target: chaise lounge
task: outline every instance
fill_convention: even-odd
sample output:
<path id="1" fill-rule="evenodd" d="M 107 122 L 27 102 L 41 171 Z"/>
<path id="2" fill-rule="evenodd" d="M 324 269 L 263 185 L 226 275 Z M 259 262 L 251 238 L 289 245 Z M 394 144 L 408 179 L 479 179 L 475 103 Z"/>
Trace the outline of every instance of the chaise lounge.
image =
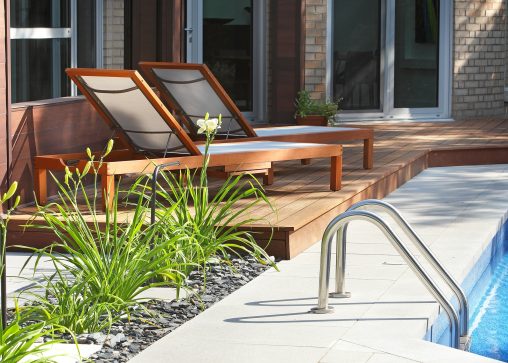
<path id="1" fill-rule="evenodd" d="M 179 164 L 164 168 L 168 170 L 191 169 L 199 168 L 203 165 L 205 145 L 195 143 L 182 128 L 137 71 L 124 70 L 74 69 L 66 69 L 67 74 L 77 85 L 79 89 L 106 122 L 115 132 L 126 149 L 113 151 L 105 160 L 99 171 L 103 190 L 103 202 L 111 205 L 115 187 L 114 176 L 133 173 L 151 173 L 157 165 L 174 162 Z M 221 173 L 242 173 L 263 174 L 265 184 L 271 184 L 273 180 L 272 162 L 316 158 L 330 158 L 330 190 L 337 191 L 341 186 L 342 164 L 342 147 L 338 145 L 265 141 L 250 141 L 242 143 L 212 144 L 209 149 L 209 168 L 218 168 Z M 45 204 L 47 199 L 47 170 L 83 169 L 88 160 L 85 153 L 36 156 L 35 161 L 35 186 L 36 196 L 40 204 Z"/>
<path id="2" fill-rule="evenodd" d="M 139 65 L 147 80 L 158 89 L 162 98 L 194 140 L 198 140 L 196 120 L 201 117 L 201 110 L 205 109 L 212 115 L 222 114 L 225 123 L 224 132 L 218 136 L 230 141 L 261 140 L 321 143 L 332 143 L 362 139 L 364 143 L 364 149 L 363 168 L 368 169 L 373 168 L 373 130 L 353 127 L 296 126 L 288 126 L 253 128 L 206 65 L 202 64 L 151 62 L 140 62 Z"/>

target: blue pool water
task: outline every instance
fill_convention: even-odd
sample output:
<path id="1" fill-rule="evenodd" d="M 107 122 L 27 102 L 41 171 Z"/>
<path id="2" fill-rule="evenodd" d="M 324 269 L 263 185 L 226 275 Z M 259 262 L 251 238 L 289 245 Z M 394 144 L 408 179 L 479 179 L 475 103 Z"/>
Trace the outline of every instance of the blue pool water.
<path id="1" fill-rule="evenodd" d="M 504 361 L 508 361 L 508 253 L 500 256 L 498 261 L 492 265 L 490 270 L 485 272 L 488 276 L 488 282 L 485 287 L 475 286 L 475 289 L 481 289 L 481 297 L 473 313 L 470 324 L 471 340 L 471 346 L 470 351 L 477 354 Z"/>

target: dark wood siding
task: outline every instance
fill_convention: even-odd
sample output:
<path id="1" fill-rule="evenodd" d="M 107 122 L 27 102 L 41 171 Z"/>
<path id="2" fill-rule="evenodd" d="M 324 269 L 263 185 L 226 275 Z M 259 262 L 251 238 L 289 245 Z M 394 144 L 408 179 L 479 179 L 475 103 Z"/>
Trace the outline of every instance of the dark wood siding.
<path id="1" fill-rule="evenodd" d="M 125 21 L 126 27 L 126 42 L 125 62 L 126 68 L 137 68 L 138 61 L 181 61 L 182 53 L 183 13 L 182 0 L 147 0 L 141 1 L 131 0 L 126 2 L 126 17 Z"/>
<path id="2" fill-rule="evenodd" d="M 88 146 L 96 150 L 102 149 L 112 133 L 85 99 L 79 99 L 66 102 L 59 102 L 30 106 L 17 106 L 12 109 L 11 118 L 10 138 L 12 146 L 12 159 L 10 163 L 10 176 L 12 180 L 19 180 L 19 190 L 24 204 L 33 200 L 33 157 L 37 155 L 78 152 L 82 152 Z M 54 194 L 56 188 L 49 182 L 49 195 Z"/>
<path id="3" fill-rule="evenodd" d="M 302 25 L 303 19 L 302 4 L 302 0 L 278 0 L 270 2 L 270 39 L 269 64 L 271 75 L 271 88 L 270 93 L 271 97 L 269 109 L 269 118 L 271 123 L 289 123 L 294 122 L 294 99 L 297 93 L 302 87 L 303 78 L 302 75 L 302 39 L 304 27 Z"/>

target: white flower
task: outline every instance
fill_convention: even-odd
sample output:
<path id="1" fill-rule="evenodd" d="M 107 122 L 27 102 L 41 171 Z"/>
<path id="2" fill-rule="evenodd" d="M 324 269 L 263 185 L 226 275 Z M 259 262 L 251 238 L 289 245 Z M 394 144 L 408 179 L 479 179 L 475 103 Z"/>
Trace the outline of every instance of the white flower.
<path id="1" fill-rule="evenodd" d="M 204 118 L 206 119 L 199 119 L 197 120 L 197 124 L 199 128 L 197 132 L 200 134 L 205 133 L 209 134 L 220 128 L 219 120 L 218 118 L 214 118 L 208 119 Z"/>

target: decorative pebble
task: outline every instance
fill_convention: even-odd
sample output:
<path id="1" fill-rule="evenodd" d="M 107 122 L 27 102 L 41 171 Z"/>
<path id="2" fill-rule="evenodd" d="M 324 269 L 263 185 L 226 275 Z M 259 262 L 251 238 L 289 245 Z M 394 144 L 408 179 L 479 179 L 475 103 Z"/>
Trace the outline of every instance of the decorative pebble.
<path id="1" fill-rule="evenodd" d="M 204 277 L 202 271 L 195 271 L 191 272 L 186 282 L 187 287 L 198 293 L 186 300 L 168 302 L 156 300 L 149 301 L 143 304 L 149 312 L 148 314 L 142 308 L 132 313 L 130 320 L 126 318 L 114 324 L 111 328 L 108 336 L 102 333 L 86 334 L 78 336 L 85 341 L 94 343 L 102 339 L 103 348 L 89 358 L 96 363 L 124 363 L 150 345 L 225 297 L 265 271 L 269 267 L 259 263 L 253 257 L 245 257 L 244 261 L 234 256 L 231 267 L 227 264 L 221 264 L 219 260 L 215 259 L 207 265 L 206 284 L 204 284 Z"/>

